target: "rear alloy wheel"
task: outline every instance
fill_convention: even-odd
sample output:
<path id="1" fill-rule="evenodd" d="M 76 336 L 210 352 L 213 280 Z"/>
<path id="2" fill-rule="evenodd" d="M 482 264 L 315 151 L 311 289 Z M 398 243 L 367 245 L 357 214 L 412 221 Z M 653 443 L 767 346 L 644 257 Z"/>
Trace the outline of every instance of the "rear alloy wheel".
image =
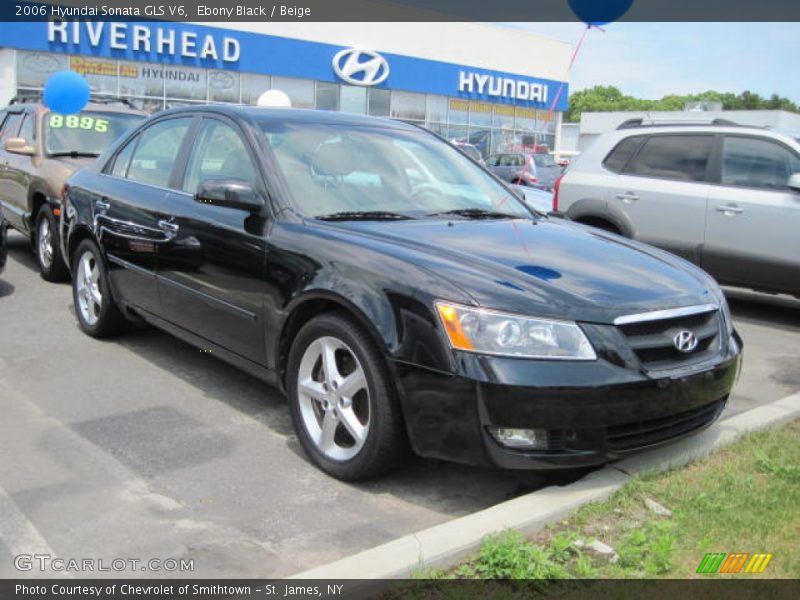
<path id="1" fill-rule="evenodd" d="M 36 222 L 35 239 L 35 247 L 36 255 L 42 277 L 47 281 L 54 282 L 60 282 L 69 280 L 69 275 L 66 265 L 63 261 L 58 240 L 58 226 L 50 208 L 45 205 L 39 211 Z"/>
<path id="2" fill-rule="evenodd" d="M 396 399 L 383 358 L 368 335 L 350 319 L 342 315 L 328 314 L 316 318 L 301 329 L 290 352 L 287 379 L 291 410 L 296 432 L 303 447 L 312 460 L 326 472 L 340 479 L 351 481 L 365 479 L 382 474 L 396 464 L 405 447 Z"/>
<path id="3" fill-rule="evenodd" d="M 124 328 L 126 321 L 116 306 L 109 289 L 107 272 L 103 263 L 96 245 L 90 240 L 84 240 L 79 245 L 74 256 L 73 269 L 73 295 L 75 310 L 81 329 L 89 335 L 98 338 L 110 336 L 118 333 Z"/>

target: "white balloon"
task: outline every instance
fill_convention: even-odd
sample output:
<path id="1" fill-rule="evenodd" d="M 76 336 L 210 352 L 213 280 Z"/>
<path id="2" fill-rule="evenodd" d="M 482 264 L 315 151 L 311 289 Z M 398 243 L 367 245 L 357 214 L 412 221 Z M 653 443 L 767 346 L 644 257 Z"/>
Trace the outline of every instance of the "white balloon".
<path id="1" fill-rule="evenodd" d="M 269 90 L 260 95 L 257 101 L 257 106 L 262 107 L 285 108 L 291 108 L 292 105 L 289 96 L 284 92 L 280 90 Z"/>

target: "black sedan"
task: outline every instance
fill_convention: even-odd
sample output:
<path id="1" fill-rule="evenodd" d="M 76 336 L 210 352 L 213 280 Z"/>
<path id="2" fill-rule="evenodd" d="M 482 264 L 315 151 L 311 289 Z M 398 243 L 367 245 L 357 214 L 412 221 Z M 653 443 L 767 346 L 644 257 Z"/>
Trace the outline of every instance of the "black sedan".
<path id="1" fill-rule="evenodd" d="M 500 181 L 446 142 L 420 128 L 395 121 L 318 111 L 210 106 L 163 111 L 130 132 L 92 166 L 74 175 L 65 189 L 61 236 L 72 268 L 75 309 L 81 329 L 98 338 L 121 332 L 129 319 L 143 319 L 285 390 L 299 440 L 315 464 L 336 477 L 353 480 L 376 476 L 399 462 L 409 447 L 421 455 L 480 465 L 533 469 L 599 464 L 709 426 L 722 411 L 739 369 L 741 345 L 720 289 L 703 271 L 670 254 L 601 231 L 532 212 Z"/>

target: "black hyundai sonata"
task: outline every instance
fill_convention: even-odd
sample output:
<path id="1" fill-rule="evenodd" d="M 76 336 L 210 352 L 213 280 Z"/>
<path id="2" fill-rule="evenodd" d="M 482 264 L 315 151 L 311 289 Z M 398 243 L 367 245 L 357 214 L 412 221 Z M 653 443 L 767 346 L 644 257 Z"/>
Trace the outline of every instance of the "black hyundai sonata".
<path id="1" fill-rule="evenodd" d="M 287 396 L 298 438 L 314 463 L 337 478 L 354 480 L 377 476 L 401 460 L 409 447 L 422 456 L 515 469 L 561 468 L 597 464 L 694 432 L 712 423 L 723 409 L 740 367 L 741 346 L 721 291 L 708 275 L 678 257 L 614 235 L 531 212 L 506 185 L 433 133 L 397 121 L 317 111 L 209 106 L 164 111 L 127 134 L 93 166 L 74 175 L 64 191 L 63 238 L 72 269 L 75 310 L 81 328 L 94 338 L 119 333 L 129 319 L 144 319 L 281 388 Z"/>

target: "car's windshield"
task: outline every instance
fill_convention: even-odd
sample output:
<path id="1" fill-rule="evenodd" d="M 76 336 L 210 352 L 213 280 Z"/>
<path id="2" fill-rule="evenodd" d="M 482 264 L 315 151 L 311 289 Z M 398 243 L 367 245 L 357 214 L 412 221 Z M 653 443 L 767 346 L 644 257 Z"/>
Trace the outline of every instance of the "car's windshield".
<path id="1" fill-rule="evenodd" d="M 369 213 L 413 218 L 457 211 L 469 216 L 490 218 L 507 216 L 531 218 L 531 213 L 505 188 L 455 148 L 429 134 L 392 128 L 364 127 L 310 123 L 269 123 L 262 127 L 296 203 L 303 214 L 317 217 L 344 214 Z"/>
<path id="2" fill-rule="evenodd" d="M 555 160 L 552 155 L 548 154 L 534 154 L 534 161 L 537 167 L 556 167 L 558 166 Z"/>
<path id="3" fill-rule="evenodd" d="M 50 113 L 45 116 L 44 131 L 44 144 L 45 152 L 49 155 L 73 154 L 80 155 L 98 155 L 105 151 L 107 147 L 123 133 L 144 118 L 142 115 L 128 113 L 106 112 L 82 112 L 74 115 L 64 115 L 56 113 Z"/>

